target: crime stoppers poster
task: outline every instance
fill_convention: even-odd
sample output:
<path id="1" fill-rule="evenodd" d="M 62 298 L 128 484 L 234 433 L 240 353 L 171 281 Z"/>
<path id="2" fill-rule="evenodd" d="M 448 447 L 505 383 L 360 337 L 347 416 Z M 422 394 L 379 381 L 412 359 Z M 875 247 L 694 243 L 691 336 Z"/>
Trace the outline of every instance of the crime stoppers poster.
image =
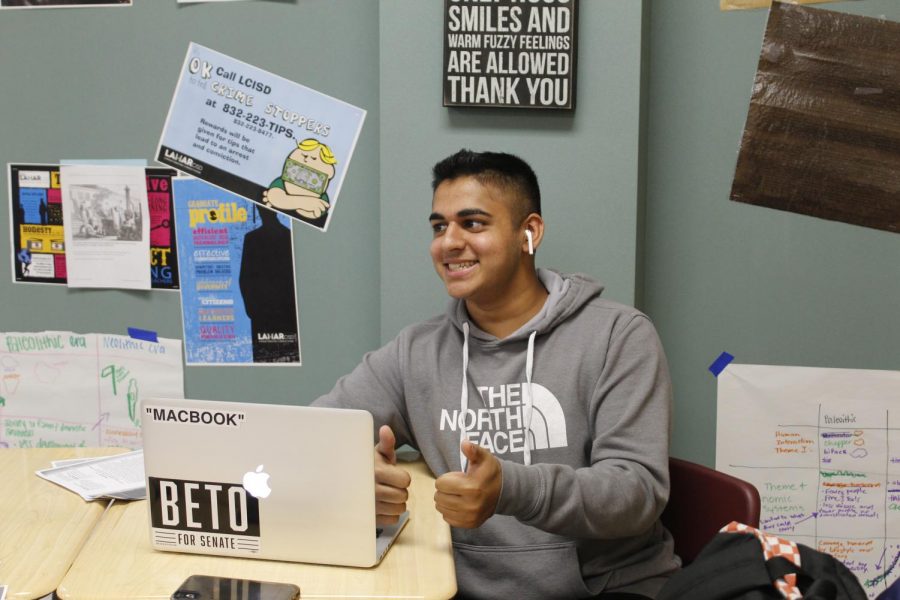
<path id="1" fill-rule="evenodd" d="M 574 109 L 577 26 L 577 0 L 445 0 L 444 43 L 443 105 L 449 107 L 475 106 L 550 109 Z"/>

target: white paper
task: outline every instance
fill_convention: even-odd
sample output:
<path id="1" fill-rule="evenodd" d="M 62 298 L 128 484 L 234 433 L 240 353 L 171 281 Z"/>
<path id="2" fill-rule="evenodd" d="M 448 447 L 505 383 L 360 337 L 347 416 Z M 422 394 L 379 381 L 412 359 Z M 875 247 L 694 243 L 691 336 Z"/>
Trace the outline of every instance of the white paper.
<path id="1" fill-rule="evenodd" d="M 149 212 L 144 168 L 112 165 L 96 166 L 62 165 L 60 169 L 61 192 L 65 227 L 67 282 L 70 287 L 90 287 L 140 289 L 150 289 L 151 281 L 148 266 L 150 256 L 149 225 Z"/>
<path id="2" fill-rule="evenodd" d="M 62 446 L 110 446 L 141 448 L 139 403 L 142 398 L 153 397 L 184 398 L 184 384 L 181 341 L 162 338 L 155 342 L 108 334 L 84 334 L 48 331 L 37 333 L 0 333 L 0 447 L 27 448 Z"/>
<path id="3" fill-rule="evenodd" d="M 73 459 L 69 459 L 50 461 L 53 468 L 57 467 L 70 466 L 89 461 L 94 459 L 90 458 L 75 458 Z"/>
<path id="4" fill-rule="evenodd" d="M 760 492 L 762 502 L 761 529 L 828 553 L 843 561 L 862 583 L 870 598 L 875 597 L 900 575 L 900 371 L 856 370 L 731 364 L 718 377 L 718 399 L 716 469 L 753 483 Z"/>
<path id="5" fill-rule="evenodd" d="M 77 464 L 51 468 L 37 471 L 37 475 L 77 493 L 84 499 L 88 501 L 103 497 L 126 497 L 130 499 L 145 497 L 144 489 L 145 485 L 142 449 L 129 453 L 88 460 Z"/>

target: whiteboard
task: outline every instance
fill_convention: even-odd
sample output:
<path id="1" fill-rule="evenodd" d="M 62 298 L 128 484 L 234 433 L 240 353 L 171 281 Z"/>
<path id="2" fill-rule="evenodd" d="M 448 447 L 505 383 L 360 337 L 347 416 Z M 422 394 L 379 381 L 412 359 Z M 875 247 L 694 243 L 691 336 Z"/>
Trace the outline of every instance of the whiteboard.
<path id="1" fill-rule="evenodd" d="M 29 448 L 71 446 L 115 446 L 131 448 L 141 448 L 139 404 L 141 398 L 155 396 L 184 398 L 183 371 L 180 340 L 160 339 L 156 342 L 116 335 L 47 331 L 38 333 L 0 333 L 0 448 Z"/>
<path id="2" fill-rule="evenodd" d="M 762 502 L 760 529 L 828 553 L 843 561 L 862 583 L 870 598 L 875 597 L 900 575 L 900 389 L 900 371 L 838 369 L 731 364 L 718 377 L 716 469 L 753 483 L 758 488 Z"/>

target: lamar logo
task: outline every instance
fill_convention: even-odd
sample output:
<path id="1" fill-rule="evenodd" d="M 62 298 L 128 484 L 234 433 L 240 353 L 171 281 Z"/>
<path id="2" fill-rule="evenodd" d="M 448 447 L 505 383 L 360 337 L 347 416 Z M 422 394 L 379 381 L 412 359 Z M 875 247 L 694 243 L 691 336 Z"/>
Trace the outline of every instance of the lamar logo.
<path id="1" fill-rule="evenodd" d="M 164 158 L 177 163 L 196 173 L 202 172 L 203 166 L 197 163 L 190 157 L 168 148 L 163 151 Z"/>
<path id="2" fill-rule="evenodd" d="M 280 340 L 282 341 L 286 339 L 284 333 L 257 333 L 257 339 L 261 341 L 274 340 Z"/>
<path id="3" fill-rule="evenodd" d="M 154 539 L 157 544 L 182 548 L 206 548 L 257 552 L 259 548 L 260 522 L 259 515 L 259 500 L 249 494 L 241 484 L 233 483 L 190 481 L 150 477 L 148 494 Z"/>
<path id="4" fill-rule="evenodd" d="M 174 409 L 151 407 L 145 407 L 144 411 L 147 418 L 156 421 L 223 426 L 238 427 L 245 417 L 244 413 L 226 411 Z"/>

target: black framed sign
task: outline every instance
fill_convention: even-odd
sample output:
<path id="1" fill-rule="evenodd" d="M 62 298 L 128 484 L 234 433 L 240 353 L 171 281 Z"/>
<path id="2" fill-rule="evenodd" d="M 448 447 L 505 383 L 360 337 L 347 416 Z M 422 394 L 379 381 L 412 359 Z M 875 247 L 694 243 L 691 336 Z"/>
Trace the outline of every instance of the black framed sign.
<path id="1" fill-rule="evenodd" d="M 449 107 L 473 106 L 548 109 L 574 109 L 576 81 L 577 0 L 444 0 L 443 105 Z"/>

